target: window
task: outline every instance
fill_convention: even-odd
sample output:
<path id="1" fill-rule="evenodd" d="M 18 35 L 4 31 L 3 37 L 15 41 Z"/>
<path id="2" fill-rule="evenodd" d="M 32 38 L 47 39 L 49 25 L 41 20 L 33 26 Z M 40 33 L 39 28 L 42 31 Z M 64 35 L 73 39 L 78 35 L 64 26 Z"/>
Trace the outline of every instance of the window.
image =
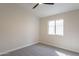
<path id="1" fill-rule="evenodd" d="M 61 20 L 57 20 L 49 21 L 48 26 L 49 24 L 48 33 L 50 35 L 59 35 L 63 36 L 63 21 L 64 23 L 63 19 L 59 19 Z"/>
<path id="2" fill-rule="evenodd" d="M 63 20 L 57 20 L 56 23 L 56 35 L 62 35 L 63 37 Z"/>
<path id="3" fill-rule="evenodd" d="M 49 21 L 49 30 L 48 34 L 53 35 L 51 34 L 55 35 L 55 21 Z"/>

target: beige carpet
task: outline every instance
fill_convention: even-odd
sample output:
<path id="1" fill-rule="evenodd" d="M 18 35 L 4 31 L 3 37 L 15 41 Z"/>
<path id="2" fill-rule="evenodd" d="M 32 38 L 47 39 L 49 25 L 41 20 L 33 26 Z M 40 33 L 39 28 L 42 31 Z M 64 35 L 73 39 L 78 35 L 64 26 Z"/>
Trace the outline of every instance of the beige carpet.
<path id="1" fill-rule="evenodd" d="M 72 52 L 62 49 L 50 46 L 42 44 L 38 43 L 40 44 L 31 45 L 33 46 L 25 47 L 25 48 L 14 51 L 3 55 L 1 56 L 79 56 L 79 54 L 74 52 Z"/>

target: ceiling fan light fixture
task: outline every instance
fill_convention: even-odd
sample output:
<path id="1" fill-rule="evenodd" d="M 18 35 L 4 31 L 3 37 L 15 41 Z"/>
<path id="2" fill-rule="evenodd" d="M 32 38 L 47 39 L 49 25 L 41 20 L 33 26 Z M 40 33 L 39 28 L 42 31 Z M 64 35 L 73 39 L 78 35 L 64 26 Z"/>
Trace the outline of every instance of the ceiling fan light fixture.
<path id="1" fill-rule="evenodd" d="M 38 5 L 42 4 L 53 5 L 55 4 L 53 3 L 38 3 L 31 9 L 35 9 Z"/>
<path id="2" fill-rule="evenodd" d="M 38 3 L 41 4 L 43 3 Z"/>

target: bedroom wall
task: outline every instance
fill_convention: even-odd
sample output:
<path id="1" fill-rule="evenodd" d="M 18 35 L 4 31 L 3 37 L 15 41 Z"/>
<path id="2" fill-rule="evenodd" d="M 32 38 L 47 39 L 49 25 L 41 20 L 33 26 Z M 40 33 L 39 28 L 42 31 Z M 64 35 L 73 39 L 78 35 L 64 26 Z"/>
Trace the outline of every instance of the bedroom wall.
<path id="1" fill-rule="evenodd" d="M 0 7 L 0 54 L 3 53 L 7 52 L 7 51 L 23 47 L 24 46 L 25 46 L 36 43 L 37 41 L 38 43 L 39 35 L 39 22 L 38 18 L 34 16 L 31 12 L 15 4 L 1 4 Z"/>
<path id="2" fill-rule="evenodd" d="M 40 19 L 40 42 L 46 44 L 50 45 L 55 46 L 69 50 L 77 52 L 79 52 L 79 10 L 75 10 L 73 11 L 67 12 L 60 14 L 53 15 L 46 17 Z M 63 19 L 64 21 L 64 35 L 63 36 L 55 35 L 48 35 L 48 21 L 53 20 L 60 20 L 58 19 Z"/>

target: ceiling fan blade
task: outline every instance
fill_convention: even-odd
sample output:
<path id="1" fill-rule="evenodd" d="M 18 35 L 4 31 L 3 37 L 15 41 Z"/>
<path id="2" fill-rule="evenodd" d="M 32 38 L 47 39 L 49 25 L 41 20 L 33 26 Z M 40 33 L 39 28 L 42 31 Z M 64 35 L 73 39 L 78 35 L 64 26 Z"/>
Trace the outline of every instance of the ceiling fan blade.
<path id="1" fill-rule="evenodd" d="M 35 9 L 39 4 L 38 2 L 32 9 Z"/>
<path id="2" fill-rule="evenodd" d="M 43 4 L 54 5 L 54 3 L 43 3 Z"/>

